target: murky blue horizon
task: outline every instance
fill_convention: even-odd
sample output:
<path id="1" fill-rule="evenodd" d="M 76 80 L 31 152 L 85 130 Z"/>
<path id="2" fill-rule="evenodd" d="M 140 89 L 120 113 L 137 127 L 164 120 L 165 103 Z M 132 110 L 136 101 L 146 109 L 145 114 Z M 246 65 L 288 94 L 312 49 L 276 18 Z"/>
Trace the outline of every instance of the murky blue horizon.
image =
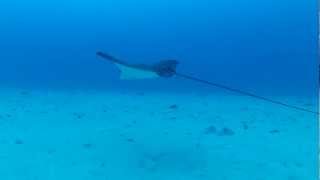
<path id="1" fill-rule="evenodd" d="M 124 0 L 118 1 L 39 1 L 35 0 L 27 1 L 1 1 L 1 32 L 0 56 L 1 60 L 0 82 L 9 86 L 25 86 L 80 87 L 102 87 L 118 81 L 118 72 L 113 66 L 98 59 L 95 55 L 96 50 L 105 51 L 115 56 L 131 62 L 152 63 L 162 59 L 176 59 L 180 61 L 178 71 L 208 80 L 240 88 L 261 91 L 265 89 L 276 91 L 283 91 L 312 94 L 316 95 L 318 75 L 317 44 L 317 1 L 261 1 L 247 0 L 236 2 L 208 1 L 145 1 L 141 0 L 132 2 Z M 159 89 L 169 83 L 160 81 L 148 81 L 149 86 L 155 86 L 159 84 Z M 179 83 L 170 83 L 174 87 L 179 88 Z M 194 88 L 198 85 L 188 84 L 187 87 Z M 137 82 L 137 86 L 144 84 Z"/>

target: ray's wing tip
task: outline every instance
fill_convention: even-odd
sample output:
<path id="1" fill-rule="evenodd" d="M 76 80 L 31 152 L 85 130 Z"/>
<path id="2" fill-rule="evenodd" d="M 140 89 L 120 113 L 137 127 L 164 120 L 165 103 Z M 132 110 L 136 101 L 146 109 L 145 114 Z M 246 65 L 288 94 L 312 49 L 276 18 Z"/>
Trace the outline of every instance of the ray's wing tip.
<path id="1" fill-rule="evenodd" d="M 96 54 L 97 56 L 101 56 L 103 54 L 102 51 L 97 51 Z"/>

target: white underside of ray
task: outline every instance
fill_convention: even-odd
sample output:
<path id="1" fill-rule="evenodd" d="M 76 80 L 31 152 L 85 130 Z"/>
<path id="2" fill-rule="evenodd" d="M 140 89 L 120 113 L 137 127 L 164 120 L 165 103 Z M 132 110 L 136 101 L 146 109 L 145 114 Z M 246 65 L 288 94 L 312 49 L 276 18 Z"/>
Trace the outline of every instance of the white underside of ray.
<path id="1" fill-rule="evenodd" d="M 115 64 L 119 69 L 121 71 L 120 74 L 120 79 L 125 80 L 143 79 L 145 79 L 158 78 L 159 76 L 154 72 L 141 70 L 129 67 L 119 64 Z"/>

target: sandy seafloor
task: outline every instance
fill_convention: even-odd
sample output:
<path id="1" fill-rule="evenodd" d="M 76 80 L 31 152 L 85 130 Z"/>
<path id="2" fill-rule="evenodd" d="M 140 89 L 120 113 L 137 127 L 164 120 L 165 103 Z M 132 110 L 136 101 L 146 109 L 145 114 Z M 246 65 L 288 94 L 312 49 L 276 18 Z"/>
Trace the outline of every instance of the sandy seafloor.
<path id="1" fill-rule="evenodd" d="M 316 116 L 284 108 L 245 97 L 232 94 L 198 93 L 133 92 L 99 91 L 68 91 L 16 89 L 0 89 L 0 180 L 9 180 L 149 180 L 313 180 L 317 179 L 317 133 L 318 125 Z M 312 109 L 316 109 L 314 99 L 307 97 L 292 97 L 273 97 L 276 99 L 286 101 Z"/>

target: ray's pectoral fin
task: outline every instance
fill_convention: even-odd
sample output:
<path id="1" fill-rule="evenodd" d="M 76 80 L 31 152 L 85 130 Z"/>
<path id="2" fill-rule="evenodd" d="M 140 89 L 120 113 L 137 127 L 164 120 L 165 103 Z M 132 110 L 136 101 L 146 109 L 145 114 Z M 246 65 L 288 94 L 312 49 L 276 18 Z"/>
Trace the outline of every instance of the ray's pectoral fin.
<path id="1" fill-rule="evenodd" d="M 120 71 L 120 79 L 124 80 L 139 79 L 145 79 L 158 78 L 159 76 L 158 74 L 152 71 L 149 71 L 136 68 L 127 66 L 120 64 L 115 63 L 115 64 L 118 68 Z"/>

